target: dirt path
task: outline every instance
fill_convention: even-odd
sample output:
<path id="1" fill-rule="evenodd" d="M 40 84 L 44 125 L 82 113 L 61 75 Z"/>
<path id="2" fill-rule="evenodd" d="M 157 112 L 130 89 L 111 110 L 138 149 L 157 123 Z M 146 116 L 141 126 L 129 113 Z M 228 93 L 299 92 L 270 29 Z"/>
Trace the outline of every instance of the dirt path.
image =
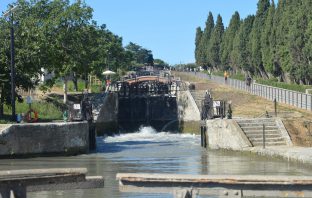
<path id="1" fill-rule="evenodd" d="M 190 82 L 195 84 L 195 90 L 211 90 L 212 96 L 215 100 L 225 100 L 232 103 L 232 107 L 233 113 L 233 117 L 254 118 L 264 116 L 267 112 L 273 116 L 274 114 L 274 103 L 261 97 L 249 94 L 249 93 L 226 86 L 218 84 L 214 82 L 188 75 L 183 73 L 179 73 L 175 72 L 174 75 L 179 76 L 182 80 Z M 278 116 L 282 118 L 284 123 L 287 130 L 290 135 L 294 145 L 301 146 L 312 146 L 312 123 L 308 124 L 310 122 L 312 122 L 312 112 L 295 108 L 288 105 L 282 104 L 278 104 L 277 108 Z"/>

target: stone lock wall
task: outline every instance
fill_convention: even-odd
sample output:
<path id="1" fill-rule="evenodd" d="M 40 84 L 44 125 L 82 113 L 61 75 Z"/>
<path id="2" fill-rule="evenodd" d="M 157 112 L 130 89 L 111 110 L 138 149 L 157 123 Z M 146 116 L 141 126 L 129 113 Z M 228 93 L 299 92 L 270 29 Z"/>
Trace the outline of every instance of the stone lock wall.
<path id="1" fill-rule="evenodd" d="M 87 122 L 74 122 L 72 123 L 47 123 L 25 124 L 14 124 L 6 128 L 0 132 L 0 157 L 15 156 L 28 156 L 47 155 L 51 154 L 72 155 L 89 152 L 89 130 Z"/>

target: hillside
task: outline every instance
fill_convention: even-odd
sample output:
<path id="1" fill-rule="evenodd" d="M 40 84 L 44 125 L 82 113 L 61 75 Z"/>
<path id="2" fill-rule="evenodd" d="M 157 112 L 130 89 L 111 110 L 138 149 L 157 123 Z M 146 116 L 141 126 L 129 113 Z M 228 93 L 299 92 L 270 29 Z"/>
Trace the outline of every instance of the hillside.
<path id="1" fill-rule="evenodd" d="M 238 90 L 203 79 L 201 79 L 182 73 L 175 73 L 176 76 L 179 76 L 182 80 L 190 82 L 195 84 L 195 88 L 197 92 L 201 92 L 204 94 L 206 89 L 207 90 L 211 89 L 212 93 L 212 97 L 216 100 L 226 100 L 231 102 L 233 111 L 233 117 L 251 118 L 262 117 L 265 115 L 266 111 L 273 116 L 274 109 L 274 105 L 272 101 L 267 100 L 257 96 L 252 95 L 246 92 Z M 312 146 L 312 127 L 312 122 L 310 125 L 310 133 L 309 131 L 309 126 L 305 126 L 307 122 L 312 121 L 312 112 L 307 111 L 295 108 L 288 105 L 282 104 L 278 104 L 278 116 L 282 118 L 286 128 L 290 135 L 294 144 L 298 146 Z"/>

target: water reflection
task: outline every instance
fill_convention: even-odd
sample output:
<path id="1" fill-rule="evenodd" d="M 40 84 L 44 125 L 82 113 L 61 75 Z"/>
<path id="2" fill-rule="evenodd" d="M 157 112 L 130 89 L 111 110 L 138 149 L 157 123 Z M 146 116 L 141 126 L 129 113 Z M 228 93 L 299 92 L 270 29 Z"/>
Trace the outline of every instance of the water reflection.
<path id="1" fill-rule="evenodd" d="M 229 175 L 246 174 L 275 175 L 312 175 L 309 167 L 305 166 L 253 155 L 248 155 L 236 152 L 222 151 L 210 151 L 208 152 L 200 147 L 200 137 L 189 134 L 181 134 L 158 133 L 150 128 L 143 128 L 138 133 L 120 135 L 115 137 L 101 138 L 97 138 L 98 149 L 96 153 L 71 157 L 59 157 L 41 158 L 10 160 L 0 160 L 0 166 L 1 170 L 8 169 L 54 168 L 59 167 L 87 167 L 90 175 L 102 175 L 105 180 L 105 188 L 101 189 L 48 192 L 31 193 L 30 197 L 40 198 L 69 197 L 126 197 L 172 197 L 172 195 L 158 194 L 149 194 L 125 193 L 119 192 L 118 183 L 115 178 L 117 172 L 131 173 L 160 173 L 193 174 L 225 174 Z"/>

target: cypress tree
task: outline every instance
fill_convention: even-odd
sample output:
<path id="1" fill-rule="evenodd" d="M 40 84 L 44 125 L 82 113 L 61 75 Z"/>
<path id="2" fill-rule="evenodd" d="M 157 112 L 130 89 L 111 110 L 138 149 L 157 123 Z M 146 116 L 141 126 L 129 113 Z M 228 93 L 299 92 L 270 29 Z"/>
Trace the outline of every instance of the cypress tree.
<path id="1" fill-rule="evenodd" d="M 252 63 L 251 44 L 251 33 L 253 25 L 255 18 L 253 15 L 249 15 L 241 24 L 240 28 L 237 35 L 235 37 L 233 45 L 233 50 L 231 54 L 232 60 L 233 60 L 233 64 L 238 68 L 238 67 L 244 71 L 244 72 L 252 74 L 254 73 L 254 67 L 252 67 Z"/>
<path id="2" fill-rule="evenodd" d="M 269 0 L 259 0 L 257 7 L 257 11 L 254 22 L 252 32 L 252 62 L 255 69 L 253 69 L 263 76 L 265 76 L 262 60 L 261 43 L 261 39 L 260 41 L 262 30 L 263 32 L 263 28 L 267 14 L 267 12 L 270 6 L 270 4 Z"/>
<path id="3" fill-rule="evenodd" d="M 292 26 L 290 28 L 290 49 L 291 59 L 290 70 L 289 70 L 291 77 L 293 77 L 296 81 L 296 82 L 305 84 L 308 83 L 311 74 L 307 73 L 308 71 L 308 62 L 303 52 L 305 45 L 306 41 L 309 39 L 309 35 L 305 34 L 307 30 L 308 26 L 308 18 L 305 12 L 307 10 L 302 6 L 303 4 L 299 1 L 295 2 L 293 2 L 292 6 L 295 6 L 297 11 L 293 17 L 294 19 Z M 304 36 L 308 36 L 307 38 Z"/>
<path id="4" fill-rule="evenodd" d="M 222 21 L 222 17 L 219 15 L 218 15 L 215 27 L 213 30 L 210 41 L 209 40 L 208 53 L 208 57 L 210 62 L 211 60 L 211 65 L 216 68 L 218 68 L 221 64 L 221 47 L 222 39 L 224 31 L 224 26 Z"/>
<path id="5" fill-rule="evenodd" d="M 230 21 L 228 28 L 225 30 L 221 47 L 221 61 L 223 66 L 229 66 L 233 62 L 230 55 L 233 49 L 233 43 L 235 36 L 237 33 L 239 29 L 240 25 L 240 16 L 238 12 L 235 12 Z"/>
<path id="6" fill-rule="evenodd" d="M 211 37 L 212 32 L 214 28 L 214 20 L 213 16 L 211 12 L 210 11 L 207 19 L 205 28 L 201 38 L 198 51 L 199 55 L 198 54 L 199 58 L 198 63 L 204 66 L 209 66 L 211 65 L 208 58 L 208 44 Z"/>
<path id="7" fill-rule="evenodd" d="M 195 45 L 195 60 L 197 65 L 200 65 L 200 59 L 201 61 L 200 52 L 199 54 L 200 50 L 200 43 L 203 33 L 200 27 L 199 26 L 196 30 Z"/>
<path id="8" fill-rule="evenodd" d="M 273 74 L 274 72 L 273 68 L 274 62 L 274 49 L 276 44 L 275 41 L 275 34 L 273 26 L 274 24 L 275 5 L 274 0 L 272 0 L 264 25 L 264 28 L 261 35 L 261 46 L 262 56 L 262 60 L 266 74 L 270 73 Z"/>

